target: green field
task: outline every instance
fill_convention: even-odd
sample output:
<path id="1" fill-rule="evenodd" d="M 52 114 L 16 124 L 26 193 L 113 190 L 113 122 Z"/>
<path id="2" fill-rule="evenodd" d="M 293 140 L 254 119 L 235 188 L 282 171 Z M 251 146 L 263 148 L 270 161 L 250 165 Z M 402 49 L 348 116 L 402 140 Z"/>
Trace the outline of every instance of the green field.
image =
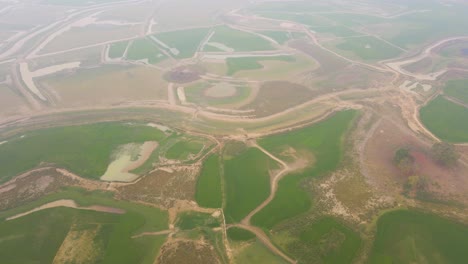
<path id="1" fill-rule="evenodd" d="M 235 255 L 234 259 L 234 263 L 239 264 L 248 264 L 252 263 L 259 264 L 283 264 L 287 263 L 281 258 L 275 255 L 259 241 L 255 241 L 255 242 L 248 245 L 242 248 L 239 253 Z"/>
<path id="2" fill-rule="evenodd" d="M 169 148 L 165 154 L 165 157 L 169 159 L 178 160 L 185 160 L 189 159 L 190 155 L 196 155 L 202 150 L 204 146 L 203 142 L 202 142 L 195 140 L 181 140 L 176 143 Z"/>
<path id="3" fill-rule="evenodd" d="M 298 263 L 352 263 L 358 252 L 361 247 L 362 242 L 358 234 L 332 217 L 325 217 L 298 228 L 294 227 L 295 231 L 294 236 L 295 238 L 287 242 L 284 246 L 288 253 L 298 260 Z"/>
<path id="4" fill-rule="evenodd" d="M 83 254 L 87 259 L 85 263 L 152 263 L 160 248 L 165 238 L 161 237 L 152 237 L 133 239 L 133 235 L 148 231 L 157 231 L 167 229 L 168 214 L 158 209 L 112 200 L 112 196 L 71 189 L 48 196 L 25 206 L 2 212 L 0 218 L 27 211 L 44 203 L 60 199 L 73 199 L 82 206 L 87 206 L 97 204 L 127 210 L 123 215 L 64 208 L 54 208 L 41 211 L 9 221 L 0 221 L 0 231 L 2 235 L 0 253 L 3 263 L 51 263 L 68 233 L 73 239 L 73 247 L 78 246 L 83 247 L 76 253 Z M 77 259 L 76 254 L 68 257 Z M 71 252 L 61 252 L 67 254 Z"/>
<path id="5" fill-rule="evenodd" d="M 234 241 L 248 241 L 253 239 L 256 238 L 256 235 L 248 230 L 237 227 L 232 227 L 227 230 L 227 234 L 228 238 Z"/>
<path id="6" fill-rule="evenodd" d="M 143 60 L 147 59 L 148 63 L 155 64 L 167 58 L 159 49 L 153 41 L 145 38 L 146 39 L 139 39 L 134 41 L 129 48 L 127 54 L 127 60 Z"/>
<path id="7" fill-rule="evenodd" d="M 290 34 L 288 32 L 282 31 L 260 31 L 259 33 L 266 36 L 271 38 L 277 42 L 282 45 L 283 44 L 287 42 L 290 38 Z"/>
<path id="8" fill-rule="evenodd" d="M 372 61 L 383 60 L 393 58 L 399 56 L 402 52 L 402 51 L 374 37 L 370 36 L 364 36 L 362 37 L 349 38 L 338 44 L 334 46 L 340 50 L 353 53 L 358 57 L 364 60 L 368 60 Z"/>
<path id="9" fill-rule="evenodd" d="M 111 154 L 118 146 L 130 143 L 142 143 L 146 141 L 159 141 L 167 137 L 164 133 L 157 129 L 142 125 L 129 125 L 121 123 L 101 123 L 89 125 L 60 127 L 39 130 L 25 133 L 25 134 L 7 140 L 8 142 L 0 146 L 0 182 L 4 182 L 21 173 L 30 170 L 44 162 L 56 164 L 59 167 L 65 168 L 83 177 L 97 179 L 104 174 L 111 160 Z"/>
<path id="10" fill-rule="evenodd" d="M 179 214 L 177 219 L 176 222 L 176 226 L 180 228 L 182 230 L 187 230 L 194 229 L 200 227 L 208 227 L 212 228 L 221 226 L 219 220 L 211 216 L 210 214 L 206 213 L 187 211 L 189 212 L 183 212 Z"/>
<path id="11" fill-rule="evenodd" d="M 437 216 L 414 211 L 401 210 L 387 213 L 380 217 L 377 224 L 377 233 L 368 263 L 384 264 L 389 263 L 465 263 L 468 256 L 467 246 L 468 244 L 468 226 Z"/>
<path id="12" fill-rule="evenodd" d="M 281 154 L 286 148 L 291 147 L 303 153 L 311 153 L 315 158 L 315 164 L 301 172 L 290 174 L 283 178 L 279 183 L 277 192 L 273 201 L 257 214 L 253 216 L 252 221 L 253 224 L 269 230 L 279 223 L 287 219 L 308 211 L 312 204 L 310 194 L 300 187 L 300 183 L 305 179 L 309 177 L 319 177 L 336 169 L 343 155 L 343 148 L 342 141 L 344 136 L 352 122 L 357 115 L 356 111 L 349 110 L 349 111 L 338 112 L 326 120 L 311 126 L 287 133 L 280 134 L 267 137 L 259 141 L 260 145 L 275 155 L 281 157 Z"/>
<path id="13" fill-rule="evenodd" d="M 273 61 L 294 62 L 295 58 L 291 56 L 277 56 L 273 57 L 269 56 L 264 57 L 245 57 L 231 58 L 227 58 L 226 61 L 228 68 L 227 75 L 231 76 L 240 71 L 262 69 L 263 65 L 259 62 L 266 61 Z"/>
<path id="14" fill-rule="evenodd" d="M 224 169 L 226 200 L 225 211 L 226 221 L 231 222 L 238 222 L 257 206 L 267 199 L 270 193 L 270 180 L 269 171 L 278 165 L 262 152 L 256 148 L 249 148 L 231 159 L 225 161 Z"/>
<path id="15" fill-rule="evenodd" d="M 221 208 L 223 198 L 221 180 L 220 172 L 219 155 L 213 154 L 207 158 L 203 165 L 199 178 L 198 178 L 195 196 L 195 199 L 199 206 L 211 208 Z"/>
<path id="16" fill-rule="evenodd" d="M 128 41 L 123 41 L 125 42 L 120 42 L 114 43 L 110 45 L 109 52 L 108 56 L 112 59 L 120 58 L 123 56 L 128 45 Z"/>
<path id="17" fill-rule="evenodd" d="M 468 82 L 467 78 L 462 80 L 452 80 L 448 81 L 444 89 L 444 94 L 457 100 L 463 103 L 468 105 Z"/>
<path id="18" fill-rule="evenodd" d="M 347 37 L 356 36 L 360 34 L 352 30 L 348 27 L 344 26 L 326 26 L 324 27 L 311 27 L 311 30 L 315 31 L 315 32 L 327 34 L 331 34 L 337 37 Z"/>
<path id="19" fill-rule="evenodd" d="M 302 14 L 282 13 L 272 12 L 261 12 L 258 14 L 264 17 L 274 19 L 289 21 L 290 21 L 302 24 L 309 26 L 318 27 L 325 27 L 332 26 L 334 22 L 330 20 L 318 15 Z"/>
<path id="20" fill-rule="evenodd" d="M 468 108 L 462 106 L 454 103 L 441 96 L 439 96 L 420 109 L 420 117 L 423 124 L 434 134 L 441 139 L 450 142 L 468 142 Z"/>
<path id="21" fill-rule="evenodd" d="M 215 33 L 209 41 L 212 42 L 221 43 L 237 51 L 253 51 L 272 50 L 274 49 L 270 42 L 256 35 L 242 31 L 238 30 L 225 26 L 220 26 L 215 28 Z"/>
<path id="22" fill-rule="evenodd" d="M 198 28 L 194 29 L 176 31 L 160 33 L 155 36 L 164 43 L 170 47 L 178 50 L 180 52 L 176 55 L 173 56 L 176 58 L 189 58 L 194 55 L 203 39 L 208 35 L 209 29 L 207 28 Z"/>

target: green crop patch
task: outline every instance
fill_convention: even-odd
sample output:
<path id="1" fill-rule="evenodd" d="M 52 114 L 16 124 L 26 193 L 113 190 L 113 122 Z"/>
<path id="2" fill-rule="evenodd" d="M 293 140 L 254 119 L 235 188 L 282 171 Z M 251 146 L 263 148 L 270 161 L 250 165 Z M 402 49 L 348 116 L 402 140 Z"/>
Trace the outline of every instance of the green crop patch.
<path id="1" fill-rule="evenodd" d="M 162 53 L 153 41 L 145 38 L 141 39 L 134 40 L 128 50 L 126 58 L 129 60 L 133 60 L 137 61 L 142 60 L 146 60 L 150 64 L 155 64 L 162 61 L 168 57 Z"/>
<path id="2" fill-rule="evenodd" d="M 155 35 L 157 38 L 172 49 L 178 50 L 173 54 L 175 58 L 189 58 L 193 56 L 198 49 L 203 39 L 208 35 L 209 29 L 207 28 L 198 28 L 194 29 L 175 31 L 160 33 Z"/>
<path id="3" fill-rule="evenodd" d="M 434 215 L 413 211 L 401 210 L 384 214 L 378 219 L 376 236 L 368 263 L 464 263 L 468 257 L 468 252 L 465 247 L 468 243 L 468 226 Z"/>
<path id="4" fill-rule="evenodd" d="M 215 28 L 215 33 L 208 42 L 215 43 L 221 43 L 232 49 L 236 51 L 255 51 L 272 50 L 274 49 L 270 42 L 261 37 L 254 34 L 238 30 L 225 26 L 220 26 Z"/>
<path id="5" fill-rule="evenodd" d="M 227 58 L 226 61 L 228 68 L 227 75 L 231 76 L 240 71 L 247 70 L 251 70 L 262 69 L 263 65 L 259 62 L 266 61 L 273 61 L 294 62 L 295 58 L 291 56 L 266 56 L 264 57 L 249 57 L 231 58 Z"/>
<path id="6" fill-rule="evenodd" d="M 358 252 L 361 246 L 361 239 L 358 234 L 332 217 L 325 217 L 317 220 L 304 226 L 294 228 L 294 239 L 286 243 L 285 248 L 289 254 L 295 257 L 299 263 L 352 263 Z"/>
<path id="7" fill-rule="evenodd" d="M 18 214 L 32 209 L 45 203 L 62 199 L 74 199 L 80 206 L 101 205 L 125 210 L 123 214 L 90 211 L 59 207 L 42 210 L 8 221 L 0 220 L 0 232 L 3 236 L 0 240 L 0 254 L 4 263 L 51 263 L 55 260 L 60 263 L 78 262 L 87 263 L 143 263 L 146 259 L 154 258 L 162 244 L 161 237 L 151 237 L 144 239 L 136 239 L 131 237 L 142 232 L 152 232 L 167 229 L 168 214 L 158 209 L 113 200 L 108 196 L 97 193 L 71 189 L 44 197 L 28 205 L 2 212 L 1 218 Z"/>
<path id="8" fill-rule="evenodd" d="M 181 140 L 176 143 L 167 150 L 165 157 L 169 159 L 180 160 L 186 160 L 193 156 L 197 155 L 203 148 L 204 146 L 203 142 L 202 142 L 195 140 Z"/>
<path id="9" fill-rule="evenodd" d="M 420 109 L 421 120 L 426 127 L 440 139 L 451 142 L 468 142 L 468 108 L 465 107 L 452 102 L 441 96 L 439 96 Z"/>
<path id="10" fill-rule="evenodd" d="M 198 178 L 195 196 L 195 199 L 198 204 L 203 207 L 214 208 L 221 208 L 223 199 L 220 170 L 219 157 L 216 153 L 207 158 L 203 165 L 199 178 Z"/>
<path id="11" fill-rule="evenodd" d="M 293 148 L 307 156 L 313 155 L 313 161 L 309 167 L 300 172 L 289 174 L 279 182 L 278 189 L 274 199 L 262 210 L 251 218 L 253 224 L 269 230 L 279 223 L 289 218 L 296 216 L 309 210 L 312 204 L 310 194 L 303 190 L 300 186 L 301 181 L 309 177 L 319 177 L 336 169 L 343 155 L 343 147 L 342 142 L 344 136 L 358 112 L 349 109 L 348 111 L 338 112 L 328 119 L 314 125 L 291 132 L 270 136 L 260 140 L 259 144 L 275 155 L 287 159 L 282 153 L 289 148 Z"/>
<path id="12" fill-rule="evenodd" d="M 468 82 L 467 78 L 462 80 L 451 80 L 447 82 L 447 84 L 444 89 L 444 94 L 457 100 L 463 103 L 468 105 Z"/>
<path id="13" fill-rule="evenodd" d="M 179 214 L 177 219 L 176 222 L 176 226 L 180 228 L 182 230 L 188 230 L 197 228 L 202 227 L 208 227 L 212 228 L 221 226 L 220 225 L 220 223 L 219 219 L 213 217 L 209 214 L 207 213 L 195 212 L 190 211 L 188 212 L 183 212 Z"/>
<path id="14" fill-rule="evenodd" d="M 121 123 L 100 123 L 90 125 L 59 127 L 40 130 L 29 132 L 8 140 L 8 142 L 0 146 L 0 182 L 4 182 L 21 173 L 29 170 L 44 163 L 55 164 L 59 167 L 63 167 L 83 177 L 89 178 L 98 179 L 103 175 L 111 161 L 111 155 L 118 146 L 130 143 L 142 143 L 146 141 L 158 141 L 163 139 L 167 136 L 158 129 L 149 127 L 145 125 L 129 125 Z"/>
<path id="15" fill-rule="evenodd" d="M 231 159 L 225 161 L 224 170 L 225 184 L 226 200 L 225 213 L 227 222 L 238 222 L 257 206 L 267 199 L 270 193 L 270 180 L 269 171 L 277 166 L 276 163 L 257 148 L 249 148 Z"/>
<path id="16" fill-rule="evenodd" d="M 256 238 L 256 235 L 248 230 L 242 228 L 236 227 L 232 227 L 227 230 L 227 234 L 229 238 L 230 239 L 234 241 L 248 241 L 253 239 Z"/>
<path id="17" fill-rule="evenodd" d="M 284 264 L 288 263 L 278 256 L 274 254 L 265 246 L 260 241 L 256 241 L 250 244 L 243 247 L 234 257 L 234 263 L 239 264 L 253 263 L 258 264 Z"/>
<path id="18" fill-rule="evenodd" d="M 123 41 L 125 42 L 119 42 L 111 44 L 109 48 L 109 52 L 108 56 L 112 59 L 120 58 L 123 57 L 124 54 L 129 42 L 127 41 Z"/>

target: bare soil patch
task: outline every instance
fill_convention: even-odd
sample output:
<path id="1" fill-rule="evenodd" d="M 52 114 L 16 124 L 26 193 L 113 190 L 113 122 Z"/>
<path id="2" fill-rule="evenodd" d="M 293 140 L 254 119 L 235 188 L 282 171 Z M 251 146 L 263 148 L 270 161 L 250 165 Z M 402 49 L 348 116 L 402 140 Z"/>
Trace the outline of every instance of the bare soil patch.
<path id="1" fill-rule="evenodd" d="M 161 252 L 159 257 L 156 263 L 165 264 L 170 264 L 189 263 L 196 264 L 217 263 L 221 263 L 219 259 L 213 246 L 203 241 L 175 241 L 173 242 L 168 242 L 161 248 Z"/>
<path id="2" fill-rule="evenodd" d="M 153 204 L 167 208 L 173 207 L 175 202 L 178 200 L 192 200 L 195 194 L 196 180 L 196 176 L 198 175 L 199 167 L 194 165 L 171 170 L 157 170 L 150 173 L 134 184 L 117 187 L 118 192 L 117 196 L 122 199 L 136 201 Z"/>
<path id="3" fill-rule="evenodd" d="M 204 90 L 204 95 L 209 97 L 216 98 L 221 98 L 230 97 L 235 95 L 237 91 L 236 87 L 228 83 L 220 83 L 216 85 L 208 88 Z"/>

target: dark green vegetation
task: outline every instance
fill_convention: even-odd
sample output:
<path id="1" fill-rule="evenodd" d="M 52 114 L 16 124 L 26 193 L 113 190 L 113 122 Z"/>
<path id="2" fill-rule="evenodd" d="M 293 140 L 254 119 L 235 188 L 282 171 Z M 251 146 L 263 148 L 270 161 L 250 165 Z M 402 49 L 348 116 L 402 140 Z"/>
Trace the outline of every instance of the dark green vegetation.
<path id="1" fill-rule="evenodd" d="M 445 142 L 438 142 L 433 145 L 431 149 L 431 153 L 434 159 L 440 163 L 446 166 L 454 166 L 460 157 L 460 156 L 457 152 L 454 146 Z"/>
<path id="2" fill-rule="evenodd" d="M 83 177 L 98 179 L 105 172 L 110 161 L 112 152 L 120 145 L 131 143 L 142 143 L 146 141 L 158 141 L 163 139 L 167 136 L 160 130 L 143 125 L 128 125 L 121 123 L 100 123 L 98 124 L 51 128 L 25 133 L 23 137 L 16 137 L 8 140 L 8 142 L 0 146 L 0 182 L 6 181 L 18 174 L 26 171 L 38 166 L 43 162 L 56 164 L 57 166 L 65 168 Z"/>
<path id="3" fill-rule="evenodd" d="M 109 206 L 126 210 L 125 214 L 113 214 L 65 208 L 54 208 L 41 211 L 9 221 L 0 221 L 0 232 L 2 236 L 0 251 L 3 263 L 51 263 L 67 235 L 71 236 L 73 245 L 85 247 L 86 257 L 94 259 L 94 261 L 87 259 L 88 263 L 147 263 L 156 256 L 162 241 L 160 237 L 153 237 L 142 239 L 133 239 L 133 235 L 148 231 L 157 231 L 167 229 L 167 213 L 157 209 L 113 200 L 111 196 L 104 194 L 87 192 L 80 190 L 71 189 L 48 196 L 25 206 L 0 213 L 0 218 L 21 213 L 48 202 L 60 199 L 73 199 L 83 206 L 87 206 L 95 204 Z"/>
<path id="4" fill-rule="evenodd" d="M 225 26 L 220 26 L 215 28 L 215 33 L 210 40 L 210 42 L 222 43 L 236 51 L 255 51 L 270 50 L 274 49 L 270 42 L 266 40 L 259 36 L 253 34 L 238 30 Z"/>
<path id="5" fill-rule="evenodd" d="M 355 257 L 361 246 L 361 239 L 358 234 L 333 218 L 329 217 L 324 217 L 312 223 L 300 228 L 296 229 L 294 234 L 297 238 L 287 243 L 286 248 L 287 252 L 296 258 L 299 263 L 351 263 Z"/>
<path id="6" fill-rule="evenodd" d="M 465 104 L 468 104 L 468 80 L 464 79 L 465 80 L 452 80 L 448 81 L 446 86 L 444 89 L 444 94 L 452 98 Z"/>
<path id="7" fill-rule="evenodd" d="M 119 42 L 111 44 L 109 48 L 109 53 L 108 55 L 111 59 L 120 58 L 123 56 L 128 45 L 128 41 L 123 41 L 125 42 Z"/>
<path id="8" fill-rule="evenodd" d="M 413 171 L 415 159 L 414 158 L 411 154 L 409 148 L 403 147 L 404 148 L 400 148 L 395 152 L 393 160 L 394 164 L 404 173 L 410 173 Z"/>
<path id="9" fill-rule="evenodd" d="M 156 35 L 157 38 L 170 47 L 178 50 L 180 52 L 173 57 L 177 58 L 189 58 L 194 55 L 203 39 L 205 38 L 209 30 L 208 28 L 198 28 L 194 29 L 176 31 L 160 33 Z"/>
<path id="10" fill-rule="evenodd" d="M 162 54 L 161 52 L 154 42 L 150 40 L 145 38 L 146 39 L 139 39 L 134 41 L 129 48 L 127 55 L 127 59 L 132 60 L 143 60 L 147 59 L 148 63 L 155 64 L 165 59 L 166 59 L 166 55 Z"/>
<path id="11" fill-rule="evenodd" d="M 179 214 L 177 219 L 176 222 L 176 226 L 180 228 L 182 230 L 187 230 L 194 229 L 200 227 L 208 227 L 212 228 L 215 227 L 219 227 L 220 225 L 219 219 L 217 219 L 206 213 L 196 212 L 188 211 L 190 212 L 183 212 Z"/>
<path id="12" fill-rule="evenodd" d="M 166 153 L 165 157 L 169 159 L 180 160 L 184 160 L 188 159 L 191 155 L 197 155 L 202 149 L 204 145 L 202 142 L 194 140 L 181 140 L 183 141 L 179 141 L 169 148 Z"/>
<path id="13" fill-rule="evenodd" d="M 373 248 L 368 263 L 392 263 L 464 263 L 468 257 L 468 251 L 465 249 L 468 244 L 468 226 L 448 220 L 437 216 L 414 211 L 401 210 L 387 213 L 380 217 L 377 224 L 377 232 Z"/>
<path id="14" fill-rule="evenodd" d="M 468 108 L 462 106 L 454 103 L 441 96 L 439 96 L 420 109 L 420 115 L 422 123 L 434 134 L 441 139 L 450 142 L 468 142 Z"/>
<path id="15" fill-rule="evenodd" d="M 254 239 L 256 236 L 255 234 L 245 229 L 237 227 L 232 227 L 227 230 L 227 234 L 229 238 L 230 239 L 234 241 L 246 241 Z"/>
<path id="16" fill-rule="evenodd" d="M 287 147 L 291 147 L 298 151 L 310 156 L 314 156 L 312 163 L 309 167 L 300 172 L 289 174 L 279 182 L 277 193 L 274 200 L 252 218 L 252 223 L 256 225 L 269 230 L 277 224 L 289 218 L 296 216 L 309 210 L 312 204 L 310 194 L 300 186 L 301 181 L 309 177 L 319 177 L 336 169 L 343 155 L 343 145 L 342 141 L 345 134 L 357 114 L 356 111 L 349 110 L 349 111 L 338 112 L 326 120 L 314 125 L 295 131 L 271 136 L 260 140 L 259 144 L 269 151 L 279 156 Z"/>
<path id="17" fill-rule="evenodd" d="M 220 171 L 219 156 L 214 154 L 209 157 L 205 161 L 202 168 L 201 173 L 198 179 L 196 188 L 195 199 L 198 204 L 203 207 L 214 208 L 222 208 L 222 200 L 223 198 Z"/>
<path id="18" fill-rule="evenodd" d="M 224 170 L 225 182 L 226 204 L 225 209 L 226 221 L 231 222 L 238 222 L 257 206 L 267 199 L 270 193 L 270 180 L 269 171 L 277 166 L 277 164 L 257 148 L 249 148 L 233 158 L 225 161 Z"/>
<path id="19" fill-rule="evenodd" d="M 275 61 L 294 62 L 295 58 L 291 56 L 279 56 L 271 57 L 265 56 L 267 57 L 249 57 L 231 58 L 227 58 L 226 61 L 228 68 L 227 75 L 231 76 L 240 71 L 245 70 L 251 70 L 262 69 L 263 65 L 259 63 L 262 61 Z"/>
<path id="20" fill-rule="evenodd" d="M 355 55 L 364 60 L 381 60 L 388 59 L 396 57 L 401 54 L 402 51 L 374 37 L 369 36 L 360 37 L 350 38 L 346 39 L 343 43 L 336 45 L 336 48 L 345 51 L 354 53 Z"/>

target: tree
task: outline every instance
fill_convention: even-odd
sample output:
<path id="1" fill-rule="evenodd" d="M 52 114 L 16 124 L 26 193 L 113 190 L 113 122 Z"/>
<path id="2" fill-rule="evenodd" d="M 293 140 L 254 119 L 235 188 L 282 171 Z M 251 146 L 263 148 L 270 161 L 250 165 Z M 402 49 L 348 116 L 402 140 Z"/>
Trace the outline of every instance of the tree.
<path id="1" fill-rule="evenodd" d="M 437 142 L 439 143 L 435 143 L 432 147 L 432 155 L 435 160 L 441 164 L 445 166 L 451 166 L 455 165 L 458 160 L 460 156 L 457 152 L 454 146 L 448 143 L 444 142 Z"/>
<path id="2" fill-rule="evenodd" d="M 393 161 L 396 166 L 402 171 L 406 174 L 412 173 L 414 170 L 414 164 L 415 160 L 413 156 L 410 154 L 410 150 L 408 148 L 404 147 L 400 148 L 395 152 Z"/>

